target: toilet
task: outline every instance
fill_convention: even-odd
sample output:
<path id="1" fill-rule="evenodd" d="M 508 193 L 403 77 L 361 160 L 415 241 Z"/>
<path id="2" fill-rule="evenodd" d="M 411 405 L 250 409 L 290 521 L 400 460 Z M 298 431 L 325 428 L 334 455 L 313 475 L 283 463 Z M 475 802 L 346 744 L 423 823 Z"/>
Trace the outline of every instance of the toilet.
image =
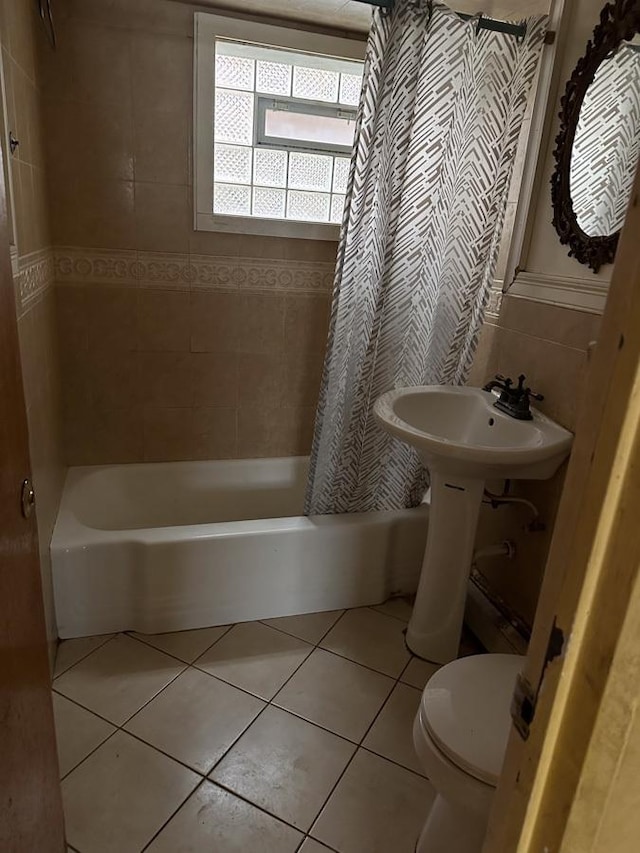
<path id="1" fill-rule="evenodd" d="M 432 676 L 425 687 L 413 729 L 414 745 L 421 765 L 436 791 L 436 796 L 417 844 L 416 853 L 480 853 L 486 832 L 491 804 L 501 770 L 511 725 L 510 708 L 517 675 L 525 662 L 523 656 L 503 654 L 483 654 L 458 659 L 444 666 Z"/>

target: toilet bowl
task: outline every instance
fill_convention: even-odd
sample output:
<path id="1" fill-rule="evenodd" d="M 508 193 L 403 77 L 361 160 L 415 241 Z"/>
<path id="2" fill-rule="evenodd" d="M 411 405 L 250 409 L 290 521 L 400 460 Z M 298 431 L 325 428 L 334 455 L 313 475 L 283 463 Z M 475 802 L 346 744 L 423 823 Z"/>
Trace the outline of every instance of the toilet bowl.
<path id="1" fill-rule="evenodd" d="M 437 794 L 416 847 L 416 853 L 480 853 L 486 831 L 492 800 L 502 766 L 511 724 L 510 706 L 517 675 L 522 669 L 524 658 L 516 655 L 486 654 L 467 657 L 449 663 L 434 674 L 424 689 L 419 710 L 414 721 L 413 740 L 418 757 Z"/>

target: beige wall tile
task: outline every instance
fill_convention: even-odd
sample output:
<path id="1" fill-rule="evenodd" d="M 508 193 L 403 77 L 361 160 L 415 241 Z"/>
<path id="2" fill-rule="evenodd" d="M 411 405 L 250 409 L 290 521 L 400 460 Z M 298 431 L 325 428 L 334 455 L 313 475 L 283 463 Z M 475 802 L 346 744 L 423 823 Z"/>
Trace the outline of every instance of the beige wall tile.
<path id="1" fill-rule="evenodd" d="M 288 358 L 285 363 L 283 386 L 284 405 L 296 407 L 313 407 L 317 406 L 323 367 L 323 358 L 321 353 L 312 353 L 305 356 Z"/>
<path id="2" fill-rule="evenodd" d="M 337 245 L 337 241 L 304 240 L 300 239 L 288 239 L 286 242 L 286 258 L 293 260 L 302 260 L 312 262 L 316 261 L 324 263 L 330 263 L 335 264 L 336 260 Z"/>
<path id="3" fill-rule="evenodd" d="M 129 181 L 108 181 L 84 178 L 78 175 L 70 199 L 72 208 L 61 212 L 66 219 L 67 226 L 70 221 L 75 245 L 99 248 L 136 248 L 136 224 L 134 208 L 134 183 Z"/>
<path id="4" fill-rule="evenodd" d="M 237 406 L 252 413 L 244 422 L 245 447 L 256 453 L 306 452 L 309 444 L 328 321 L 327 297 L 236 292 L 90 286 L 60 289 L 60 334 L 63 339 L 68 458 L 98 463 L 117 458 L 205 458 L 237 455 Z M 52 165 L 49 184 L 56 243 L 97 248 L 129 248 L 141 251 L 334 262 L 336 243 L 192 231 L 190 168 L 192 84 L 192 9 L 164 0 L 114 0 L 106 5 L 96 0 L 67 0 L 59 16 L 60 45 L 56 55 L 44 54 L 42 60 L 48 79 L 45 108 L 47 154 Z M 122 435 L 109 443 L 102 432 L 94 433 L 98 417 L 108 411 L 118 433 L 130 422 L 134 438 L 126 445 Z M 262 425 L 254 423 L 259 407 L 270 409 Z"/>
<path id="5" fill-rule="evenodd" d="M 235 408 L 218 407 L 195 407 L 192 411 L 192 428 L 193 442 L 192 451 L 194 459 L 220 459 L 233 458 L 237 456 L 237 413 Z"/>
<path id="6" fill-rule="evenodd" d="M 132 408 L 137 404 L 139 397 L 138 366 L 137 362 L 138 354 L 134 352 L 114 350 L 96 349 L 89 352 L 86 362 L 89 374 L 88 392 L 95 408 L 101 409 Z"/>
<path id="7" fill-rule="evenodd" d="M 191 418 L 192 410 L 188 408 L 165 408 L 148 406 L 144 410 L 144 461 L 177 461 L 193 458 L 193 446 L 191 430 Z"/>
<path id="8" fill-rule="evenodd" d="M 282 351 L 284 343 L 284 330 L 285 298 L 279 295 L 264 296 L 254 293 L 244 293 L 239 296 L 240 323 L 237 352 L 252 353 L 270 353 Z"/>
<path id="9" fill-rule="evenodd" d="M 137 181 L 135 185 L 135 211 L 137 238 L 137 247 L 142 250 L 170 252 L 188 252 L 189 238 L 191 214 L 191 202 L 189 189 L 185 186 L 154 183 L 142 183 Z"/>
<path id="10" fill-rule="evenodd" d="M 285 364 L 280 353 L 268 354 L 253 354 L 241 353 L 238 357 L 238 405 L 243 408 L 248 407 L 255 409 L 259 407 L 274 408 L 282 406 L 284 401 Z"/>
<path id="11" fill-rule="evenodd" d="M 477 387 L 481 387 L 494 376 L 490 372 L 489 360 L 494 342 L 494 337 L 496 326 L 486 322 L 481 328 L 476 351 L 470 373 L 466 384 Z"/>
<path id="12" fill-rule="evenodd" d="M 193 254 L 212 255 L 218 257 L 239 257 L 243 235 L 230 233 L 218 232 L 196 231 L 191 230 L 189 234 L 189 252 Z"/>
<path id="13" fill-rule="evenodd" d="M 98 410 L 92 413 L 93 428 L 95 432 L 95 445 L 98 457 L 103 460 L 104 464 L 133 462 L 141 459 L 142 453 L 143 424 L 140 410 L 136 408 L 130 409 L 115 409 Z"/>
<path id="14" fill-rule="evenodd" d="M 47 39 L 41 37 L 36 40 L 36 46 L 37 62 L 40 80 L 45 81 L 43 87 L 46 97 L 70 97 L 73 90 L 73 52 L 72 48 L 73 34 L 73 27 L 66 22 L 62 5 L 56 9 L 56 35 L 57 49 L 53 51 Z"/>
<path id="15" fill-rule="evenodd" d="M 535 392 L 543 394 L 545 399 L 538 405 L 541 410 L 570 430 L 574 427 L 579 403 L 581 399 L 586 372 L 587 360 L 585 352 L 518 332 L 496 327 L 495 342 L 488 363 L 490 374 L 501 373 L 512 377 L 524 372 L 530 386 Z"/>
<path id="16" fill-rule="evenodd" d="M 241 257 L 248 258 L 275 259 L 286 259 L 288 256 L 288 244 L 292 241 L 287 237 L 262 236 L 246 234 L 240 234 L 240 247 L 239 252 Z M 306 244 L 310 241 L 302 241 Z"/>
<path id="17" fill-rule="evenodd" d="M 76 111 L 79 107 L 78 103 L 69 99 L 68 89 L 63 96 L 53 97 L 49 95 L 43 100 L 42 115 L 43 121 L 46 127 L 45 142 L 45 149 L 47 160 L 47 168 L 53 200 L 55 200 L 58 188 L 66 183 L 71 183 L 76 173 L 76 166 L 75 162 L 78 150 L 82 145 L 82 140 L 78 139 L 74 119 Z"/>
<path id="18" fill-rule="evenodd" d="M 33 7 L 27 2 L 17 2 L 5 2 L 4 7 L 5 12 L 3 44 L 7 46 L 14 59 L 24 70 L 31 80 L 35 79 L 34 25 Z"/>
<path id="19" fill-rule="evenodd" d="M 96 26 L 82 22 L 74 21 L 70 26 L 69 32 L 72 57 L 72 71 L 73 95 L 75 99 L 97 103 L 109 108 L 122 105 L 131 106 L 131 58 L 128 41 L 120 29 Z"/>
<path id="20" fill-rule="evenodd" d="M 160 108 L 164 105 L 180 105 L 192 103 L 193 76 L 192 65 L 193 43 L 191 38 L 166 34 L 139 32 L 134 32 L 130 35 L 132 62 L 132 75 L 131 79 L 134 109 L 138 111 L 154 105 Z"/>
<path id="21" fill-rule="evenodd" d="M 189 293 L 181 292 L 140 289 L 137 294 L 137 318 L 138 348 L 142 351 L 188 351 L 190 347 L 189 308 Z"/>
<path id="22" fill-rule="evenodd" d="M 233 293 L 195 291 L 190 294 L 190 303 L 191 351 L 196 352 L 212 352 L 225 353 L 237 351 L 237 345 L 242 325 L 242 308 L 239 294 Z"/>
<path id="23" fill-rule="evenodd" d="M 171 408 L 191 407 L 192 403 L 191 374 L 191 357 L 190 353 L 168 352 L 143 352 L 138 354 L 140 368 L 139 391 L 141 401 L 147 406 Z"/>
<path id="24" fill-rule="evenodd" d="M 289 408 L 251 408 L 247 407 L 238 409 L 238 454 L 240 458 L 284 456 L 289 455 L 307 455 L 310 451 L 315 413 L 315 407 Z"/>
<path id="25" fill-rule="evenodd" d="M 110 353 L 117 351 L 132 351 L 136 349 L 137 340 L 136 317 L 136 304 L 137 290 L 132 287 L 112 287 L 90 286 L 86 289 L 85 300 L 89 349 L 100 350 Z"/>
<path id="26" fill-rule="evenodd" d="M 55 288 L 57 331 L 58 338 L 62 346 L 72 351 L 86 351 L 88 347 L 88 319 L 86 295 L 87 291 L 83 285 L 76 286 L 59 286 Z"/>
<path id="27" fill-rule="evenodd" d="M 330 300 L 328 296 L 314 296 L 293 295 L 285 297 L 285 349 L 296 352 L 320 352 L 325 353 L 329 323 Z"/>
<path id="28" fill-rule="evenodd" d="M 78 211 L 75 177 L 65 178 L 54 169 L 48 171 L 49 208 L 52 238 L 54 244 L 61 245 L 82 245 L 85 238 L 83 227 Z"/>
<path id="29" fill-rule="evenodd" d="M 586 350 L 588 343 L 597 338 L 601 320 L 601 316 L 569 308 L 551 305 L 507 295 L 503 299 L 499 321 L 499 325 L 505 328 L 519 331 L 542 339 L 556 342 L 574 348 Z"/>
<path id="30" fill-rule="evenodd" d="M 150 107 L 137 110 L 134 117 L 135 147 L 135 172 L 136 180 L 146 182 L 158 182 L 169 184 L 188 185 L 190 180 L 191 117 L 187 105 L 169 110 Z"/>
<path id="31" fill-rule="evenodd" d="M 468 384 L 481 385 L 497 372 L 514 377 L 523 371 L 530 386 L 546 397 L 537 407 L 570 429 L 574 428 L 586 376 L 586 345 L 597 336 L 600 320 L 597 315 L 506 295 L 503 300 L 498 325 L 484 324 Z M 525 528 L 530 516 L 521 508 L 503 508 L 496 511 L 483 509 L 478 534 L 478 548 L 508 537 L 516 542 L 516 561 L 497 558 L 483 562 L 480 568 L 496 592 L 531 625 L 533 621 L 564 476 L 564 468 L 550 481 L 525 481 L 514 484 L 514 493 L 530 500 L 538 507 L 545 529 L 531 533 Z"/>
<path id="32" fill-rule="evenodd" d="M 192 353 L 190 359 L 190 368 L 192 388 L 192 403 L 194 407 L 229 407 L 233 408 L 237 407 L 239 385 L 238 358 L 237 354 L 197 353 Z"/>
<path id="33" fill-rule="evenodd" d="M 94 378 L 88 352 L 74 349 L 61 344 L 59 357 L 61 378 L 61 400 L 64 407 L 76 410 L 84 406 L 89 406 L 93 398 L 91 393 L 94 382 Z"/>
<path id="34" fill-rule="evenodd" d="M 117 181 L 131 181 L 134 177 L 133 128 L 130 110 L 124 102 L 117 102 L 108 106 L 101 103 L 82 103 L 72 102 L 70 108 L 73 112 L 73 120 L 68 128 L 64 144 L 66 149 L 73 157 L 75 170 L 79 177 L 94 182 L 100 179 L 106 182 Z"/>
<path id="35" fill-rule="evenodd" d="M 193 35 L 193 11 L 190 5 L 178 3 L 173 0 L 135 0 L 135 4 L 128 0 L 111 0 L 107 3 L 102 0 L 67 0 L 62 8 L 62 13 L 79 20 L 144 30 L 150 32 L 162 32 L 187 35 Z"/>

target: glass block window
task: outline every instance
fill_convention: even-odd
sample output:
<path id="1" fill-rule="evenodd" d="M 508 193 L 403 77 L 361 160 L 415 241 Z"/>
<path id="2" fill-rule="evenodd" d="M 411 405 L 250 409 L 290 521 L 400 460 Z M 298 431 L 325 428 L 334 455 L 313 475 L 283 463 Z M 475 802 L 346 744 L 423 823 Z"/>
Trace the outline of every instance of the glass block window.
<path id="1" fill-rule="evenodd" d="M 362 78 L 362 63 L 352 59 L 346 60 L 216 37 L 213 71 L 213 215 L 295 220 L 303 222 L 341 223 Z"/>

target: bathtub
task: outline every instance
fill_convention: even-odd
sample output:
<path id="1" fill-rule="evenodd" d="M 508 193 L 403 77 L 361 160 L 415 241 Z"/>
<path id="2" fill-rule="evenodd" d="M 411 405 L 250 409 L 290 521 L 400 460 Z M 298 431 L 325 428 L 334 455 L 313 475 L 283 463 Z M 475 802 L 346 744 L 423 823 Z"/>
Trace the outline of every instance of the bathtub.
<path id="1" fill-rule="evenodd" d="M 51 544 L 55 604 L 59 636 L 69 638 L 127 630 L 157 633 L 379 603 L 393 593 L 415 591 L 427 533 L 428 505 L 406 510 L 306 517 L 302 513 L 308 459 L 301 457 L 273 459 L 155 463 L 69 468 Z"/>

